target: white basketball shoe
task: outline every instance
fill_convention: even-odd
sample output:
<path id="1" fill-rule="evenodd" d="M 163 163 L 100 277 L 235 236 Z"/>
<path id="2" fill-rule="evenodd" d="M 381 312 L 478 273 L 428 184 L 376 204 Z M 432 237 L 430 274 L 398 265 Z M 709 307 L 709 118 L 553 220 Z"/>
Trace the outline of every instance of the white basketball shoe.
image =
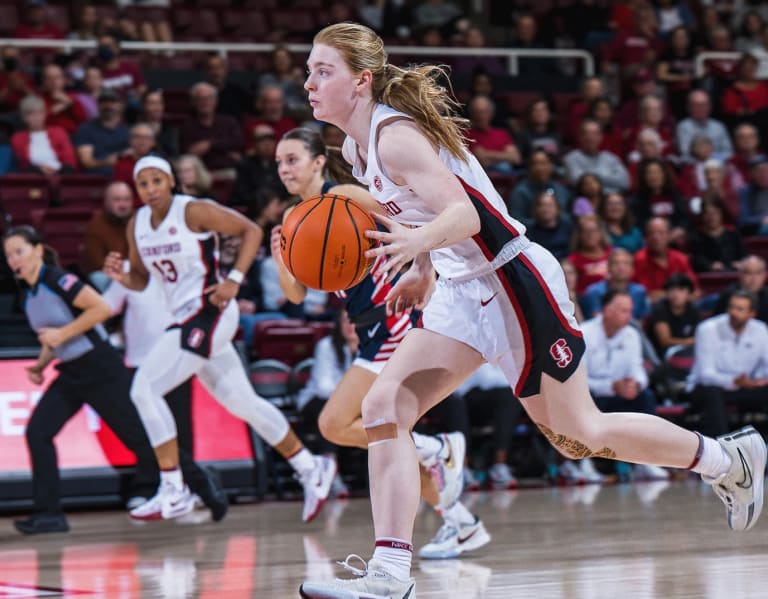
<path id="1" fill-rule="evenodd" d="M 400 580 L 396 578 L 374 559 L 367 563 L 357 555 L 349 555 L 344 562 L 338 563 L 358 577 L 351 579 L 338 579 L 328 582 L 304 582 L 300 587 L 300 596 L 305 599 L 415 599 L 415 579 Z M 348 562 L 353 558 L 360 561 L 363 565 L 362 569 L 351 566 Z"/>
<path id="2" fill-rule="evenodd" d="M 475 522 L 460 525 L 458 529 L 452 524 L 445 522 L 431 540 L 419 550 L 418 554 L 421 559 L 451 559 L 459 557 L 463 553 L 477 549 L 489 543 L 491 538 L 479 517 L 475 516 Z"/>
<path id="3" fill-rule="evenodd" d="M 330 456 L 315 456 L 315 468 L 307 472 L 297 476 L 304 489 L 304 504 L 302 516 L 302 522 L 310 522 L 316 517 L 328 498 L 332 484 L 337 472 L 337 467 L 335 459 Z"/>
<path id="4" fill-rule="evenodd" d="M 765 469 L 767 453 L 766 444 L 761 435 L 750 425 L 734 432 L 718 437 L 718 442 L 728 452 L 732 459 L 732 465 L 729 471 L 715 478 L 702 475 L 702 480 L 712 486 L 715 493 L 725 504 L 728 524 L 731 529 L 737 531 L 745 531 L 751 529 L 758 519 L 762 510 Z"/>
<path id="5" fill-rule="evenodd" d="M 155 496 L 145 502 L 129 512 L 131 518 L 137 520 L 150 520 L 171 519 L 186 515 L 193 511 L 195 507 L 195 498 L 185 483 L 181 489 L 166 481 L 161 483 Z"/>

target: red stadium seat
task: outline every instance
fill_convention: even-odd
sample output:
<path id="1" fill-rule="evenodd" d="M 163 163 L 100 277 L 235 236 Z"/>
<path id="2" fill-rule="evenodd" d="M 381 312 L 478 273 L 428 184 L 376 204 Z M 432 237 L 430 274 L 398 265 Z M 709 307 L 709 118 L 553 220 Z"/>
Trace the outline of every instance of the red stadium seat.
<path id="1" fill-rule="evenodd" d="M 289 381 L 289 393 L 294 394 L 298 393 L 308 382 L 311 376 L 311 372 L 314 362 L 314 358 L 307 358 L 296 364 L 291 370 L 291 375 Z"/>
<path id="2" fill-rule="evenodd" d="M 697 276 L 700 288 L 705 295 L 714 293 L 718 293 L 722 291 L 731 284 L 738 281 L 738 274 L 731 272 L 707 272 L 703 273 L 699 273 Z"/>
<path id="3" fill-rule="evenodd" d="M 163 90 L 163 97 L 165 108 L 166 117 L 171 113 L 188 115 L 191 107 L 190 101 L 189 90 L 188 88 L 171 88 Z"/>
<path id="4" fill-rule="evenodd" d="M 335 325 L 333 322 L 313 322 L 308 325 L 315 331 L 315 340 L 318 341 L 326 336 L 330 335 Z"/>
<path id="5" fill-rule="evenodd" d="M 313 31 L 316 27 L 316 22 L 313 12 L 309 11 L 301 11 L 285 9 L 279 9 L 272 12 L 270 20 L 272 29 L 282 29 L 291 32 L 307 33 Z"/>
<path id="6" fill-rule="evenodd" d="M 315 331 L 310 327 L 303 327 L 270 328 L 264 335 L 254 339 L 254 349 L 259 359 L 269 358 L 276 359 L 291 365 L 295 364 L 313 355 L 315 340 Z"/>
<path id="7" fill-rule="evenodd" d="M 298 327 L 302 327 L 306 326 L 305 320 L 297 319 L 270 319 L 268 320 L 263 320 L 255 323 L 253 330 L 253 338 L 256 339 L 265 335 L 266 335 L 268 330 L 275 328 Z"/>
<path id="8" fill-rule="evenodd" d="M 291 375 L 291 367 L 285 363 L 272 359 L 262 359 L 251 363 L 248 368 L 248 373 L 249 379 L 255 391 L 261 396 L 268 399 L 279 398 L 283 398 L 288 395 L 289 383 Z"/>
<path id="9" fill-rule="evenodd" d="M 540 92 L 524 92 L 506 92 L 501 95 L 506 103 L 508 109 L 514 116 L 523 117 L 528 106 L 532 101 L 543 96 Z"/>
<path id="10" fill-rule="evenodd" d="M 233 35 L 248 38 L 255 40 L 262 41 L 269 31 L 269 27 L 264 15 L 261 11 L 229 9 L 222 12 L 221 17 L 221 25 L 222 29 L 228 36 Z"/>
<path id="11" fill-rule="evenodd" d="M 743 240 L 747 253 L 756 255 L 768 260 L 768 237 L 755 236 L 753 237 L 748 237 Z"/>
<path id="12" fill-rule="evenodd" d="M 228 204 L 235 184 L 235 180 L 231 178 L 222 178 L 214 177 L 210 194 L 211 198 L 224 205 Z"/>
<path id="13" fill-rule="evenodd" d="M 44 238 L 46 243 L 58 251 L 60 263 L 66 267 L 80 266 L 83 248 L 85 228 L 95 212 L 87 207 L 57 207 L 42 211 L 42 218 L 37 226 Z M 36 219 L 40 217 L 36 214 Z"/>
<path id="14" fill-rule="evenodd" d="M 87 207 L 95 209 L 101 208 L 103 204 L 104 194 L 105 189 L 110 182 L 110 178 L 104 175 L 92 174 L 72 174 L 60 176 L 58 198 L 63 207 Z"/>
<path id="15" fill-rule="evenodd" d="M 26 224 L 32 224 L 32 214 L 34 210 L 48 207 L 51 196 L 51 188 L 49 180 L 44 176 L 32 174 L 10 174 L 0 177 L 0 206 L 6 217 L 10 219 L 13 225 Z"/>

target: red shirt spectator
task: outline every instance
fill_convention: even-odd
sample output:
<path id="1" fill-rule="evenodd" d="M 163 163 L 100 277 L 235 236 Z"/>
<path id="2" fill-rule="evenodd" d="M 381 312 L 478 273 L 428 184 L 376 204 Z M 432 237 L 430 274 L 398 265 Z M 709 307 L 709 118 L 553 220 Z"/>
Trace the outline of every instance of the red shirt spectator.
<path id="1" fill-rule="evenodd" d="M 608 248 L 601 255 L 594 257 L 589 257 L 585 255 L 577 253 L 573 253 L 568 256 L 568 260 L 573 264 L 577 271 L 578 275 L 578 283 L 577 292 L 582 295 L 588 286 L 592 284 L 601 281 L 605 279 L 608 271 L 608 258 L 612 249 Z"/>
<path id="2" fill-rule="evenodd" d="M 662 298 L 665 292 L 663 288 L 667 279 L 674 273 L 683 273 L 690 277 L 694 284 L 698 287 L 697 279 L 689 263 L 688 257 L 681 252 L 669 248 L 670 234 L 670 225 L 666 219 L 657 217 L 650 220 L 646 227 L 646 246 L 635 254 L 635 273 L 634 280 L 646 288 L 650 300 L 655 301 Z"/>
<path id="3" fill-rule="evenodd" d="M 243 129 L 246 140 L 252 140 L 256 129 L 261 125 L 267 125 L 272 128 L 275 132 L 276 139 L 280 140 L 285 133 L 299 126 L 298 122 L 291 117 L 283 116 L 276 121 L 272 122 L 262 117 L 247 117 Z"/>
<path id="4" fill-rule="evenodd" d="M 25 16 L 25 23 L 19 24 L 12 37 L 24 39 L 64 39 L 65 35 L 64 31 L 54 24 L 48 21 L 48 17 L 46 3 L 42 0 L 33 0 L 27 3 L 27 12 Z M 50 53 L 51 49 L 45 49 L 42 53 Z"/>
<path id="5" fill-rule="evenodd" d="M 574 265 L 578 274 L 578 280 L 577 293 L 582 294 L 590 284 L 605 280 L 608 270 L 608 258 L 612 249 L 610 245 L 608 236 L 602 225 L 598 216 L 594 214 L 588 214 L 580 217 L 577 222 L 573 235 L 573 252 L 568 256 L 568 260 Z"/>
<path id="6" fill-rule="evenodd" d="M 124 99 L 129 97 L 140 98 L 146 89 L 146 84 L 142 73 L 134 63 L 121 58 L 119 46 L 115 38 L 109 35 L 104 35 L 99 38 L 99 44 L 97 52 L 102 68 L 102 89 L 109 89 L 114 91 Z"/>
<path id="7" fill-rule="evenodd" d="M 56 157 L 61 164 L 68 166 L 73 170 L 77 170 L 77 161 L 75 152 L 69 137 L 66 131 L 59 127 L 54 126 L 43 129 L 47 135 L 51 147 Z M 14 155 L 17 161 L 17 170 L 22 171 L 26 171 L 30 170 L 32 166 L 30 153 L 32 136 L 30 131 L 19 131 L 12 136 L 11 143 Z"/>
<path id="8" fill-rule="evenodd" d="M 580 91 L 581 97 L 570 104 L 568 111 L 567 121 L 562 124 L 564 138 L 573 142 L 577 141 L 579 137 L 581 123 L 586 116 L 593 101 L 604 96 L 605 91 L 602 80 L 597 77 L 591 77 L 583 80 Z"/>
<path id="9" fill-rule="evenodd" d="M 620 31 L 614 39 L 605 50 L 604 57 L 605 61 L 618 62 L 623 72 L 631 66 L 649 66 L 653 65 L 663 46 L 657 35 L 657 25 L 654 12 L 647 8 L 641 8 L 635 11 L 635 26 L 628 30 Z"/>
<path id="10" fill-rule="evenodd" d="M 492 100 L 486 96 L 479 95 L 470 99 L 467 105 L 469 114 L 470 126 L 466 134 L 469 140 L 469 149 L 477 158 L 480 163 L 485 169 L 511 174 L 513 169 L 513 165 L 518 165 L 522 162 L 520 153 L 510 135 L 505 129 L 492 126 L 495 110 L 495 106 Z"/>
<path id="11" fill-rule="evenodd" d="M 156 136 L 153 129 L 147 123 L 138 123 L 131 128 L 130 135 L 130 147 L 126 152 L 119 156 L 113 170 L 113 180 L 126 183 L 132 190 L 134 197 L 134 206 L 139 207 L 143 204 L 136 189 L 133 174 L 133 170 L 136 163 L 140 158 L 153 152 L 156 146 Z"/>
<path id="12" fill-rule="evenodd" d="M 88 119 L 85 110 L 78 100 L 76 95 L 65 91 L 65 76 L 60 66 L 53 64 L 49 64 L 44 67 L 42 76 L 41 95 L 46 105 L 47 115 L 46 126 L 59 126 L 72 136 L 81 124 Z"/>
<path id="13" fill-rule="evenodd" d="M 723 97 L 723 109 L 725 113 L 732 115 L 753 114 L 762 109 L 768 108 L 768 84 L 762 81 L 756 82 L 748 87 L 741 84 L 737 81 L 731 87 L 727 89 Z"/>

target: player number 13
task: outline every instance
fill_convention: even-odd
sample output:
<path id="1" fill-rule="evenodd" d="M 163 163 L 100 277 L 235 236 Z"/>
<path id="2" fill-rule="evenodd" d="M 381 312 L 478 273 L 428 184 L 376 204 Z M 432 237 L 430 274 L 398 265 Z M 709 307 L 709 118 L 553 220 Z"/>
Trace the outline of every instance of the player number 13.
<path id="1" fill-rule="evenodd" d="M 176 282 L 178 278 L 178 273 L 172 261 L 167 259 L 153 262 L 152 265 L 159 273 L 163 280 L 170 283 Z"/>

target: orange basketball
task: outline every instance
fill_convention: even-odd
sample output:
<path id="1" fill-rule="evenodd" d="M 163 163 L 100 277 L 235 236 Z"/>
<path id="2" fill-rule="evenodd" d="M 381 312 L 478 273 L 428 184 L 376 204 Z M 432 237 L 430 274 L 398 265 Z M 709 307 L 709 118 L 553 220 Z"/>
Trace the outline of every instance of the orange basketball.
<path id="1" fill-rule="evenodd" d="M 283 225 L 280 243 L 283 262 L 296 279 L 308 287 L 331 292 L 350 288 L 358 283 L 368 274 L 374 260 L 365 257 L 364 253 L 378 244 L 365 236 L 364 231 L 376 229 L 376 223 L 365 208 L 346 196 L 335 194 L 319 194 L 301 202 L 287 216 Z"/>

